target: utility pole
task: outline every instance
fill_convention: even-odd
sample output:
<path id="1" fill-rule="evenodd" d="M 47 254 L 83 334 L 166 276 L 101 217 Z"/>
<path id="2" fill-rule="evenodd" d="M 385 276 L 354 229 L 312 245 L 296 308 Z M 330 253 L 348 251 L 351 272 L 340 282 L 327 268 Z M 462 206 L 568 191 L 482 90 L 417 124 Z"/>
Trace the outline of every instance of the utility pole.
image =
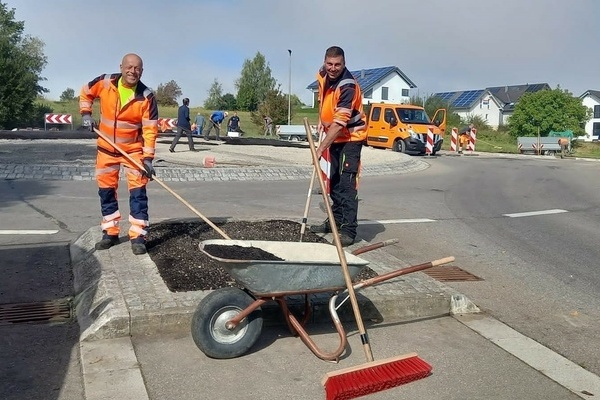
<path id="1" fill-rule="evenodd" d="M 288 97 L 288 119 L 287 121 L 288 125 L 291 125 L 291 86 L 292 56 L 292 50 L 288 48 L 289 58 L 289 76 Z"/>

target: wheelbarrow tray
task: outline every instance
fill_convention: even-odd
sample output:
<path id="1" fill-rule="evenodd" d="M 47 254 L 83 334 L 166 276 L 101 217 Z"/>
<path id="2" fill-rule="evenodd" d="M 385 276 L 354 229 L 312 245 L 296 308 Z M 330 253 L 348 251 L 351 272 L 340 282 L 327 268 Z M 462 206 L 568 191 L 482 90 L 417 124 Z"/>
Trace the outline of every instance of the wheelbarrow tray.
<path id="1" fill-rule="evenodd" d="M 240 284 L 257 296 L 263 297 L 336 291 L 346 287 L 345 281 L 336 247 L 330 244 L 321 243 L 268 241 L 215 239 L 200 242 L 199 248 L 202 252 L 217 262 Z M 258 260 L 244 260 L 223 258 L 212 255 L 204 248 L 209 245 L 252 247 L 257 248 L 274 255 L 284 261 Z M 354 278 L 369 262 L 344 251 L 351 278 Z"/>

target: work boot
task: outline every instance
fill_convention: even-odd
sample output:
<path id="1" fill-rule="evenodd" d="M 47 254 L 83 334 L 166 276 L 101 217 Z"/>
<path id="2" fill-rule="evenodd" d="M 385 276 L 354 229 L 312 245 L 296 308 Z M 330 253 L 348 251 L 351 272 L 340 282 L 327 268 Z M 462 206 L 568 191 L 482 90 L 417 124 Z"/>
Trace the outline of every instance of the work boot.
<path id="1" fill-rule="evenodd" d="M 309 229 L 310 232 L 315 233 L 324 233 L 324 234 L 332 232 L 330 224 L 328 220 L 325 220 L 322 224 L 316 225 L 311 225 Z"/>
<path id="2" fill-rule="evenodd" d="M 341 233 L 340 236 L 340 240 L 342 247 L 346 247 L 352 245 L 354 242 L 355 240 L 356 239 L 344 233 Z"/>
<path id="3" fill-rule="evenodd" d="M 132 251 L 134 255 L 142 255 L 147 253 L 146 244 L 145 246 L 146 241 L 144 236 L 138 236 L 138 237 L 131 239 L 131 245 Z"/>
<path id="4" fill-rule="evenodd" d="M 104 234 L 102 239 L 95 244 L 95 249 L 98 250 L 106 250 L 110 248 L 115 245 L 118 245 L 120 242 L 118 235 L 110 235 Z"/>

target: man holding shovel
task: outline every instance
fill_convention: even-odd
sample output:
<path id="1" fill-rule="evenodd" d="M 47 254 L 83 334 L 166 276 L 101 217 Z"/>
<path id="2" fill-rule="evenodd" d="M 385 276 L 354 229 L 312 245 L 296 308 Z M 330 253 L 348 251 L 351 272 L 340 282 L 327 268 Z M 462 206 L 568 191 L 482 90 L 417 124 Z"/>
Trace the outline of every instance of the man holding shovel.
<path id="1" fill-rule="evenodd" d="M 138 55 L 130 53 L 123 57 L 120 67 L 120 73 L 100 75 L 82 87 L 80 95 L 80 112 L 84 121 L 92 119 L 92 106 L 95 99 L 100 99 L 100 122 L 98 128 L 104 135 L 97 140 L 96 178 L 98 184 L 102 216 L 101 227 L 103 235 L 101 240 L 95 244 L 96 250 L 105 250 L 119 243 L 120 224 L 121 218 L 117 198 L 120 169 L 122 164 L 126 174 L 129 193 L 130 212 L 129 217 L 130 227 L 128 233 L 133 253 L 137 255 L 146 253 L 146 240 L 149 222 L 146 185 L 155 173 L 152 163 L 155 155 L 155 146 L 158 133 L 158 110 L 154 92 L 140 81 L 143 71 L 143 61 Z M 116 146 L 145 168 L 141 171 L 117 150 Z"/>
<path id="2" fill-rule="evenodd" d="M 357 190 L 360 167 L 361 153 L 363 144 L 366 139 L 366 117 L 363 111 L 361 90 L 357 82 L 345 65 L 345 57 L 343 49 L 334 45 L 326 50 L 324 64 L 317 74 L 317 78 L 319 89 L 320 107 L 319 120 L 326 134 L 316 152 L 319 159 L 325 150 L 329 149 L 331 160 L 330 195 L 335 223 L 340 233 L 340 240 L 343 246 L 348 246 L 354 243 L 357 234 L 358 194 Z M 316 233 L 331 233 L 331 221 L 326 220 L 320 225 L 312 225 L 309 230 Z"/>
<path id="3" fill-rule="evenodd" d="M 228 115 L 228 113 L 223 111 L 214 111 L 211 115 L 209 119 L 209 124 L 208 129 L 204 137 L 208 142 L 210 133 L 214 127 L 216 135 L 216 140 L 220 142 L 220 132 L 221 124 Z"/>

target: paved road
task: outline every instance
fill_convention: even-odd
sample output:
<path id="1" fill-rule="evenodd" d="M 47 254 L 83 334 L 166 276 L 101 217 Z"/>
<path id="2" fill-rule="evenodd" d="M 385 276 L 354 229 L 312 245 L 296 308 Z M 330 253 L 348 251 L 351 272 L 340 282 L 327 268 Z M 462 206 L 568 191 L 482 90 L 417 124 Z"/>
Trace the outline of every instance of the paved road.
<path id="1" fill-rule="evenodd" d="M 460 266 L 485 279 L 481 282 L 452 284 L 490 313 L 522 332 L 597 373 L 598 330 L 597 281 L 591 272 L 598 255 L 592 244 L 599 231 L 595 228 L 597 196 L 592 187 L 576 178 L 581 174 L 593 183 L 595 163 L 564 161 L 439 157 L 428 170 L 409 175 L 365 178 L 361 191 L 361 218 L 368 220 L 386 220 L 390 223 L 370 225 L 364 220 L 358 232 L 367 240 L 400 237 L 401 244 L 387 248 L 391 253 L 408 262 L 420 262 L 449 254 L 456 254 Z M 45 248 L 46 252 L 38 256 L 40 272 L 32 278 L 14 279 L 23 284 L 0 286 L 9 299 L 36 301 L 35 297 L 26 298 L 24 288 L 43 297 L 62 297 L 69 291 L 58 282 L 69 282 L 62 274 L 69 270 L 63 263 L 53 264 L 65 256 L 65 244 L 98 222 L 96 188 L 94 182 L 46 181 L 42 180 L 10 181 L 0 181 L 0 217 L 3 229 L 58 229 L 58 233 L 48 236 L 20 236 L 0 235 L 3 262 L 11 253 L 21 267 L 28 266 L 27 257 Z M 4 364 L 2 372 L 14 386 L 4 386 L 8 398 L 41 398 L 72 399 L 81 398 L 81 378 L 78 374 L 78 358 L 72 326 L 64 325 L 55 329 L 31 327 L 3 327 L 2 359 L 20 359 L 20 363 Z M 287 182 L 190 182 L 169 184 L 181 195 L 209 216 L 244 218 L 301 218 L 308 181 Z M 155 185 L 150 187 L 151 208 L 153 220 L 194 216 L 162 188 Z M 169 373 L 152 359 L 151 353 L 161 349 L 161 338 L 133 338 L 145 373 L 161 377 Z M 564 208 L 568 213 L 509 219 L 501 214 Z M 189 338 L 164 338 L 164 343 L 177 345 L 174 360 L 181 359 L 178 351 L 189 352 Z M 451 321 L 428 329 L 446 329 L 458 335 L 446 345 L 455 347 L 463 335 Z M 32 372 L 25 366 L 53 358 L 57 352 L 63 356 Z M 36 292 L 38 276 L 43 276 L 53 289 L 47 292 Z M 539 385 L 559 398 L 563 393 L 544 378 Z M 171 377 L 173 390 L 184 387 L 186 381 L 185 377 Z M 323 218 L 314 201 L 310 216 L 314 221 Z M 439 382 L 441 388 L 459 378 L 451 373 Z M 493 348 L 486 345 L 471 347 L 486 354 Z M 32 351 L 16 353 L 13 349 L 28 347 Z M 398 221 L 425 218 L 431 222 Z M 439 389 L 428 398 L 438 398 L 443 389 Z M 52 389 L 52 397 L 38 395 Z M 13 380 L 15 368 L 23 373 Z M 121 188 L 120 198 L 126 198 L 126 189 Z M 473 384 L 475 374 L 464 379 Z M 476 360 L 468 359 L 463 362 L 477 365 Z M 516 378 L 502 375 L 510 383 Z M 50 386 L 38 385 L 34 382 L 48 382 Z M 149 392 L 157 390 L 151 382 Z M 469 347 L 457 346 L 468 353 Z M 38 343 L 38 352 L 30 343 Z M 446 365 L 441 359 L 435 365 Z M 157 393 L 153 398 L 166 398 Z M 525 394 L 520 398 L 536 398 Z M 476 399 L 477 387 L 472 387 Z"/>

